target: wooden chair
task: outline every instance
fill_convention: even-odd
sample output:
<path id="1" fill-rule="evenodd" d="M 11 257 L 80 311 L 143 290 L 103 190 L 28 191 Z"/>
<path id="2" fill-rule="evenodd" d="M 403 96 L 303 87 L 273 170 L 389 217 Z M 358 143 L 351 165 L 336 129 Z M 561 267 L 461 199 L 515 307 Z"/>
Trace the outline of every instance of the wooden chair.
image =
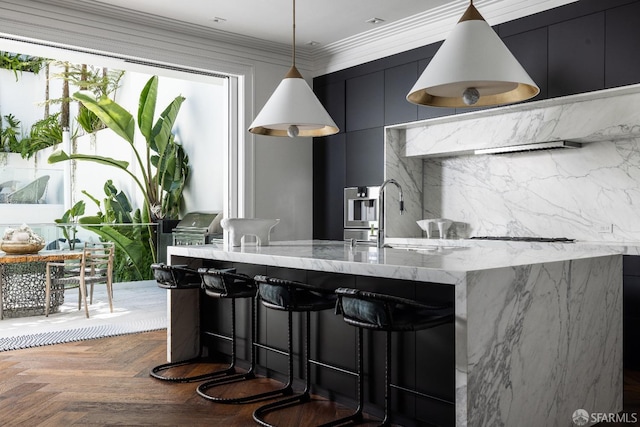
<path id="1" fill-rule="evenodd" d="M 113 312 L 112 298 L 113 294 L 112 279 L 113 272 L 114 244 L 110 242 L 103 242 L 95 243 L 85 242 L 81 260 L 63 262 L 47 262 L 46 276 L 45 315 L 48 316 L 51 296 L 51 292 L 63 292 L 67 289 L 78 287 L 79 291 L 78 309 L 80 310 L 84 301 L 86 317 L 89 318 L 89 311 L 87 301 L 87 285 L 91 285 L 89 292 L 90 297 L 89 304 L 92 304 L 94 283 L 106 283 L 110 311 Z M 52 271 L 57 268 L 63 271 L 59 276 Z M 58 285 L 57 290 L 53 285 Z"/>

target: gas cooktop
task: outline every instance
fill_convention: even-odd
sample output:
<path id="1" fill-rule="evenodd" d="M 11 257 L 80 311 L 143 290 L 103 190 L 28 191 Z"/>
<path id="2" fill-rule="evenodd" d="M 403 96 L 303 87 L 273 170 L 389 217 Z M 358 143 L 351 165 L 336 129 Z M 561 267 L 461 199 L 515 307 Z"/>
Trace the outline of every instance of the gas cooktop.
<path id="1" fill-rule="evenodd" d="M 506 236 L 475 236 L 470 239 L 487 240 L 512 241 L 533 242 L 553 242 L 570 243 L 576 240 L 563 237 L 528 237 Z"/>

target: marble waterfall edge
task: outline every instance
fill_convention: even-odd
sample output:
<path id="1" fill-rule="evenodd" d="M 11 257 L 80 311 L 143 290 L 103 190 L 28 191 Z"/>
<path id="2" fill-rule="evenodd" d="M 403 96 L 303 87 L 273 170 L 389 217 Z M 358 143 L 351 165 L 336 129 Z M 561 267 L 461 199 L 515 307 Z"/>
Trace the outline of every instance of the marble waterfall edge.
<path id="1" fill-rule="evenodd" d="M 572 426 L 572 413 L 578 409 L 585 409 L 588 413 L 622 411 L 622 294 L 621 257 L 602 257 L 589 260 L 575 260 L 469 273 L 466 286 L 457 288 L 456 306 L 468 300 L 475 304 L 466 306 L 466 313 L 458 313 L 456 328 L 466 327 L 466 340 L 455 344 L 465 350 L 456 353 L 468 355 L 468 361 L 457 359 L 456 368 L 457 398 L 467 400 L 465 405 L 457 406 L 457 425 L 480 426 L 495 425 L 516 426 Z M 594 372 L 600 372 L 596 379 L 590 376 Z"/>

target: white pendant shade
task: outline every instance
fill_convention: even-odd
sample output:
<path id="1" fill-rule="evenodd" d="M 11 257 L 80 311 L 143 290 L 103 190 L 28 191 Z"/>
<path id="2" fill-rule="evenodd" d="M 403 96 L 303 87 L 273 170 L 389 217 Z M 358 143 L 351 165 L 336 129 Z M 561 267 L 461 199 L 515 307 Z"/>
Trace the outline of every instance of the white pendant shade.
<path id="1" fill-rule="evenodd" d="M 296 136 L 314 137 L 330 135 L 338 132 L 339 130 L 335 123 L 315 95 L 309 86 L 293 66 L 287 76 L 283 79 L 255 119 L 251 125 L 249 131 L 256 134 L 276 136 Z M 291 126 L 297 127 L 297 133 L 293 135 L 289 134 Z"/>
<path id="2" fill-rule="evenodd" d="M 467 10 L 450 35 L 444 42 L 407 96 L 407 100 L 415 104 L 444 107 L 490 106 L 518 102 L 534 97 L 540 92 L 538 87 L 493 30 L 471 3 Z M 466 102 L 462 97 L 467 90 Z"/>

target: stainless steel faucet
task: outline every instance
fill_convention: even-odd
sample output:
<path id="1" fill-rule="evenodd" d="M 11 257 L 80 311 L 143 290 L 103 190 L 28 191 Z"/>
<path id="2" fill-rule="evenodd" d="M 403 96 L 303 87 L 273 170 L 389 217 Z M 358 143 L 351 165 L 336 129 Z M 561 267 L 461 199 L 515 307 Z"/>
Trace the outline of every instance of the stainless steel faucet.
<path id="1" fill-rule="evenodd" d="M 380 187 L 378 199 L 378 224 L 377 245 L 378 249 L 384 247 L 385 220 L 384 195 L 387 184 L 393 184 L 398 188 L 399 192 L 399 204 L 400 214 L 402 215 L 404 211 L 403 190 L 399 183 L 394 179 L 389 179 L 384 181 Z"/>

